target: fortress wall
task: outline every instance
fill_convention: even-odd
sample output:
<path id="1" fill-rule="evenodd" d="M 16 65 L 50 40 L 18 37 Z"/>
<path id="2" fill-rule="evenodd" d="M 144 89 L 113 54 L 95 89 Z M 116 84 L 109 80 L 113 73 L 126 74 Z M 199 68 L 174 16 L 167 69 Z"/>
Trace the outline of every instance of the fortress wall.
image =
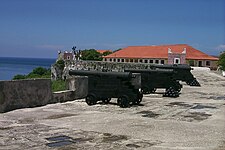
<path id="1" fill-rule="evenodd" d="M 54 92 L 53 95 L 54 102 L 62 102 L 71 101 L 77 99 L 85 98 L 87 96 L 88 92 L 88 78 L 84 76 L 74 76 L 76 77 L 71 77 L 66 80 L 67 89 L 70 89 L 66 91 L 64 91 Z"/>
<path id="2" fill-rule="evenodd" d="M 66 91 L 61 91 L 52 93 L 51 86 L 51 80 L 49 79 L 38 79 L 20 80 L 4 81 L 0 81 L 0 113 L 2 113 L 17 109 L 24 108 L 41 106 L 53 103 L 63 102 L 70 101 L 83 98 L 87 95 L 87 84 L 88 82 L 87 77 L 72 77 L 74 78 L 67 79 L 68 90 Z"/>
<path id="3" fill-rule="evenodd" d="M 0 112 L 5 112 L 20 108 L 33 107 L 45 105 L 52 102 L 52 98 L 51 83 L 50 79 L 33 79 L 31 80 L 22 80 L 4 81 L 0 81 Z"/>

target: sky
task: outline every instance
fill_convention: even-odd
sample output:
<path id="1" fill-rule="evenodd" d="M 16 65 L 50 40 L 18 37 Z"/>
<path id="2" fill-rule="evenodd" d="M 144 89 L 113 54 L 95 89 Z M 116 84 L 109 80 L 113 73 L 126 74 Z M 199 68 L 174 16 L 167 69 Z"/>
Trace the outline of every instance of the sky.
<path id="1" fill-rule="evenodd" d="M 219 55 L 221 51 L 225 51 L 225 0 L 0 0 L 0 57 L 22 57 L 45 58 L 56 58 L 58 50 L 70 50 L 74 45 L 79 49 L 109 49 L 114 50 L 130 46 L 156 45 L 175 44 L 187 44 L 210 55 Z"/>

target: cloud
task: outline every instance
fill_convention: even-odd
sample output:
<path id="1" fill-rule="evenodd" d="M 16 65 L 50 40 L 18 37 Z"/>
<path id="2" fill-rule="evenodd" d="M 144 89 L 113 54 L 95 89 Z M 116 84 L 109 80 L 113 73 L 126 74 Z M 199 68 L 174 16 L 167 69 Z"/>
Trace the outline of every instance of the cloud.
<path id="1" fill-rule="evenodd" d="M 224 52 L 225 48 L 225 45 L 221 45 L 217 46 L 218 51 L 219 50 L 223 50 Z"/>
<path id="2" fill-rule="evenodd" d="M 61 45 L 51 45 L 45 44 L 47 45 L 41 45 L 35 46 L 38 48 L 52 50 L 60 50 L 65 49 L 65 46 Z"/>

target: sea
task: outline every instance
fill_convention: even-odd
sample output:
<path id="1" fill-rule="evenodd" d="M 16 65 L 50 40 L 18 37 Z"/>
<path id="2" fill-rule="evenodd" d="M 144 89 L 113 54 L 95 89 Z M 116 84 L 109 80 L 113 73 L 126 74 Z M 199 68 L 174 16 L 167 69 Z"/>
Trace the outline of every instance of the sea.
<path id="1" fill-rule="evenodd" d="M 7 57 L 0 57 L 0 80 L 12 80 L 13 77 L 18 74 L 25 75 L 31 72 L 33 69 L 39 67 L 48 68 L 52 67 L 50 66 L 55 63 L 56 59 L 52 58 L 25 58 Z"/>

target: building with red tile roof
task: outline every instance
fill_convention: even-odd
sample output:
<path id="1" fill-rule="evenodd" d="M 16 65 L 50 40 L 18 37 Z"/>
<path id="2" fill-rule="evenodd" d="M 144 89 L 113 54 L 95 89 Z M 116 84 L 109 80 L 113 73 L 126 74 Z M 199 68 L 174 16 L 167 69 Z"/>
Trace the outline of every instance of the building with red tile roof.
<path id="1" fill-rule="evenodd" d="M 162 64 L 188 64 L 192 66 L 199 66 L 216 67 L 216 63 L 218 60 L 218 58 L 211 56 L 208 55 L 186 44 L 178 44 L 174 45 L 170 45 L 148 46 L 129 46 L 104 57 L 103 61 L 116 62 L 126 62 L 143 63 Z"/>
<path id="2" fill-rule="evenodd" d="M 111 50 L 95 50 L 98 52 L 102 54 L 105 52 L 109 52 L 107 51 L 112 52 L 112 50 Z"/>

